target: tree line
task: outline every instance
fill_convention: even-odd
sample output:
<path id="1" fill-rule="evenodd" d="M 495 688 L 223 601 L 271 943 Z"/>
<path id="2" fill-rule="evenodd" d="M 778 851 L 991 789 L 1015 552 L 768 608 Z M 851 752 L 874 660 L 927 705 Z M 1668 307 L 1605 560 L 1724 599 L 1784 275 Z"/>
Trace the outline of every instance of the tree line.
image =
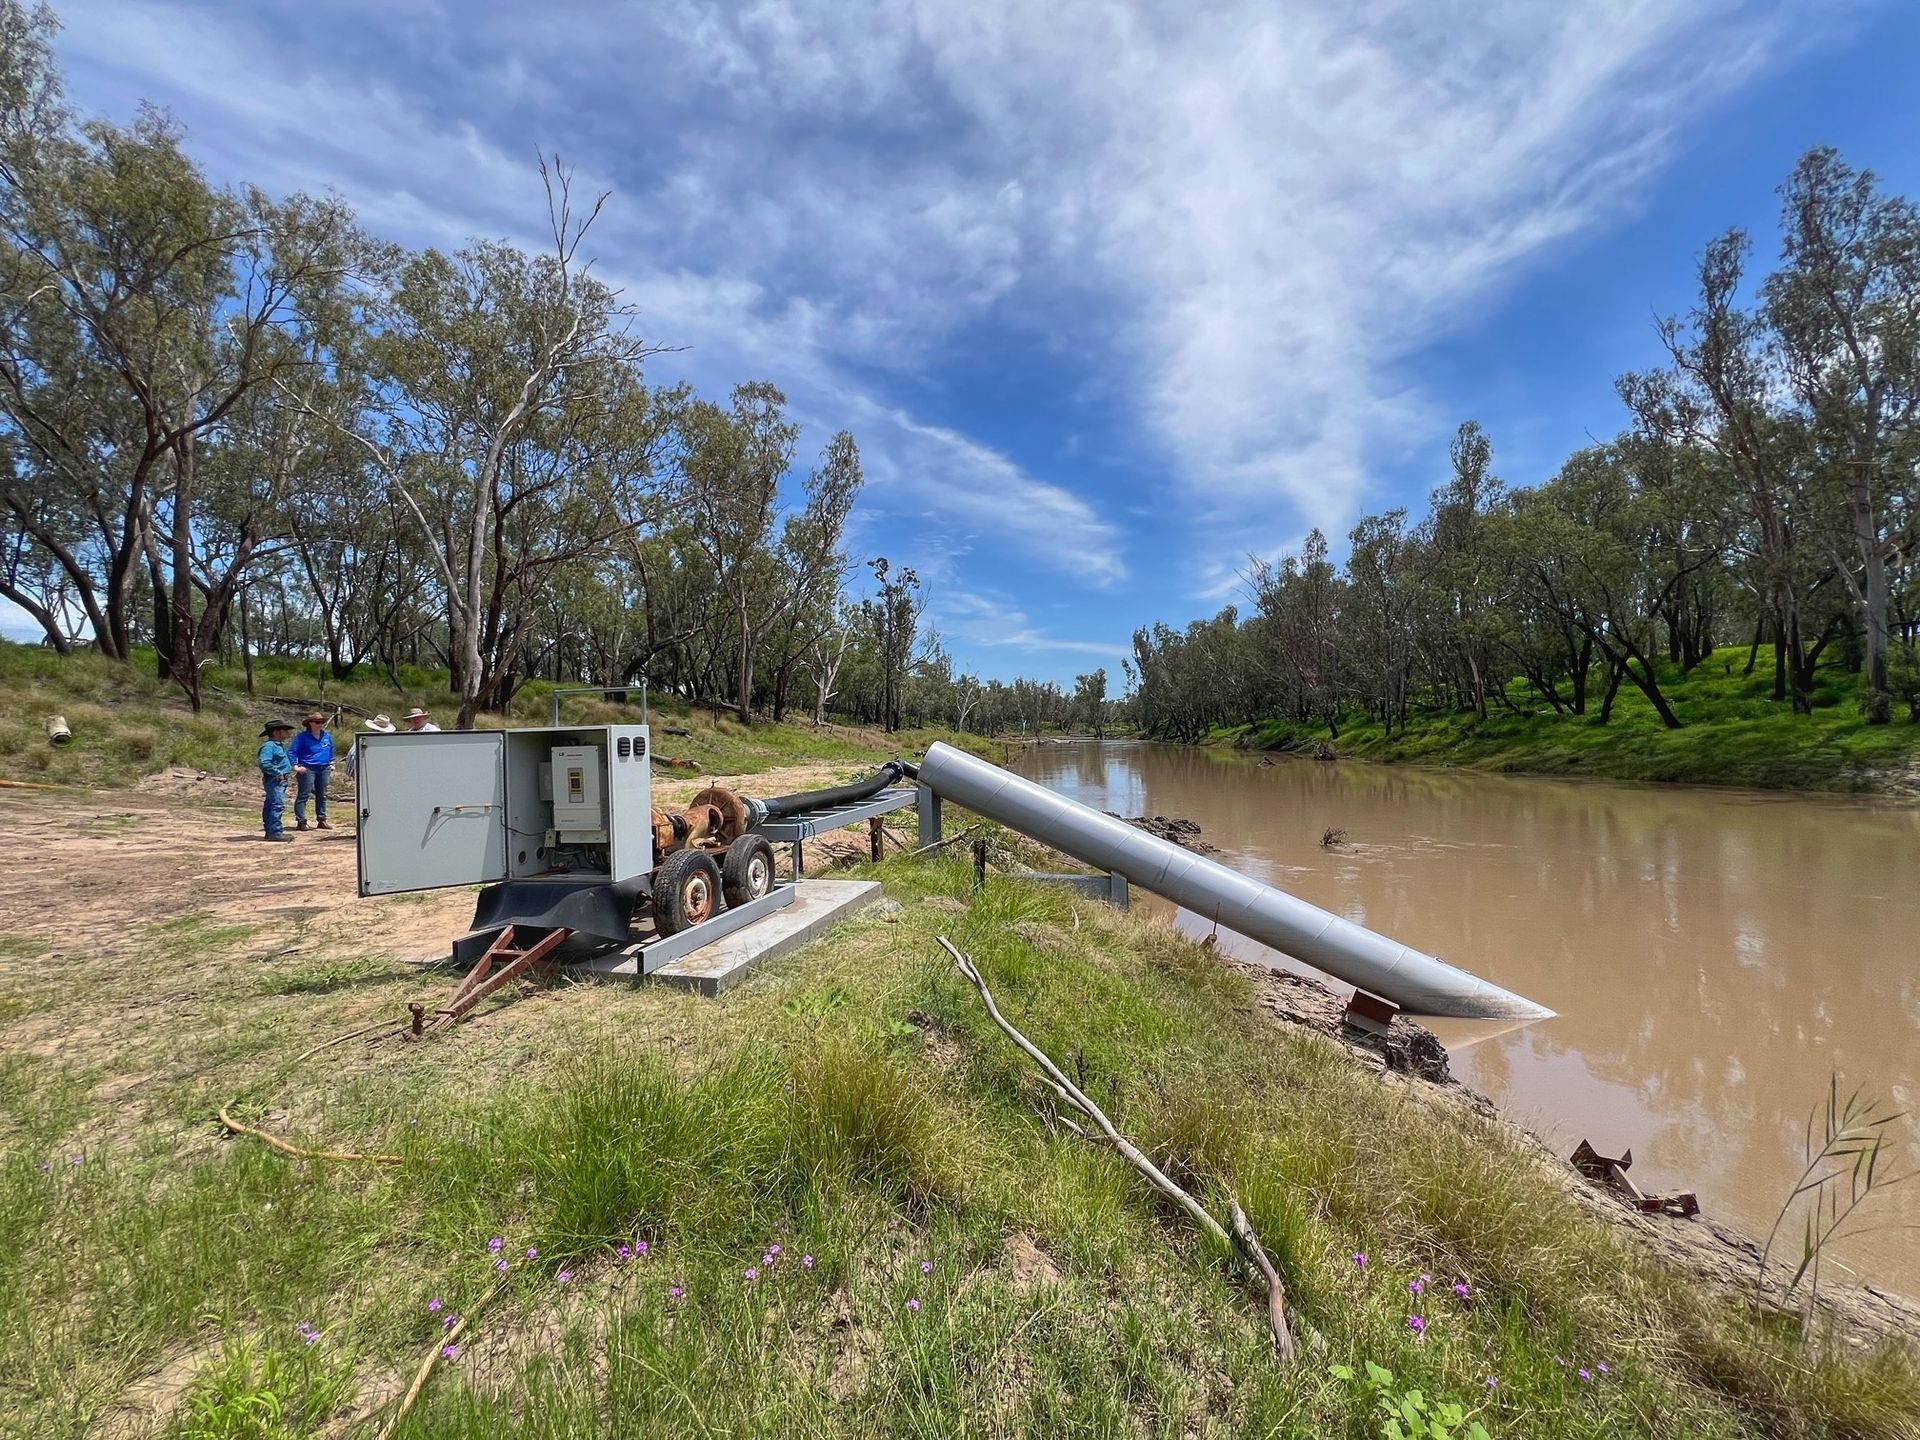
<path id="1" fill-rule="evenodd" d="M 797 427 L 777 386 L 757 379 L 718 399 L 646 383 L 645 364 L 663 348 L 639 337 L 635 308 L 594 275 L 584 248 L 606 197 L 579 198 L 566 168 L 543 160 L 547 244 L 536 254 L 497 240 L 413 251 L 370 235 L 342 200 L 217 187 L 200 171 L 168 116 L 147 107 L 127 126 L 74 114 L 63 98 L 49 9 L 0 0 L 0 589 L 63 653 L 83 643 L 128 664 L 142 647 L 198 710 L 208 661 L 265 652 L 312 657 L 338 678 L 419 663 L 446 667 L 463 727 L 534 678 L 639 683 L 740 714 L 837 713 L 895 728 L 918 719 L 977 726 L 1057 722 L 1072 703 L 1057 687 L 1001 684 L 958 673 L 929 626 L 919 575 L 880 556 L 853 565 L 843 545 L 863 476 L 858 442 L 843 431 L 799 474 Z"/>
<path id="2" fill-rule="evenodd" d="M 1491 442 L 1477 423 L 1462 424 L 1451 446 L 1451 470 L 1417 521 L 1403 508 L 1364 518 L 1350 531 L 1345 565 L 1335 565 L 1319 530 L 1277 564 L 1254 560 L 1244 576 L 1247 602 L 1177 631 L 1161 623 L 1136 631 L 1128 668 L 1137 722 L 1152 735 L 1194 741 L 1214 726 L 1281 717 L 1338 730 L 1353 713 L 1403 731 L 1417 706 L 1478 714 L 1543 711 L 1610 718 L 1623 686 L 1642 694 L 1668 728 L 1682 726 L 1661 678 L 1693 670 L 1717 645 L 1746 645 L 1746 672 L 1771 664 L 1773 700 L 1794 714 L 1810 714 L 1817 667 L 1838 664 L 1862 675 L 1864 721 L 1887 724 L 1899 699 L 1920 723 L 1920 426 L 1920 211 L 1824 147 L 1805 154 L 1781 189 L 1781 250 L 1774 269 L 1754 275 L 1750 237 L 1731 229 L 1705 249 L 1691 310 L 1657 324 L 1666 363 L 1616 381 L 1628 421 L 1616 438 L 1580 449 L 1542 484 L 1509 490 L 1493 475 Z"/>

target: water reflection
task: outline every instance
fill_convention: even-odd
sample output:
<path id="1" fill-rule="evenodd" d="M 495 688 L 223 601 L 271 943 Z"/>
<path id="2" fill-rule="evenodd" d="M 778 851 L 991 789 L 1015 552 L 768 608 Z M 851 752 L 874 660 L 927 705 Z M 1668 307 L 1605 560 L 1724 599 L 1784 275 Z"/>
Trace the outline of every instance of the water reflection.
<path id="1" fill-rule="evenodd" d="M 1035 746 L 1017 762 L 1021 772 L 1100 809 L 1185 816 L 1198 821 L 1226 864 L 1464 967 L 1559 1011 L 1559 1020 L 1477 1040 L 1459 1021 L 1436 1024 L 1455 1049 L 1455 1070 L 1568 1150 L 1583 1135 L 1608 1154 L 1632 1147 L 1636 1178 L 1649 1188 L 1694 1188 L 1714 1212 L 1763 1231 L 1799 1171 L 1804 1118 L 1834 1072 L 1905 1110 L 1920 1102 L 1920 809 L 1821 798 L 1597 784 L 1291 760 L 1263 766 L 1250 757 L 1139 744 Z M 1920 1293 L 1920 1229 L 1867 1236 L 1840 1254 L 1868 1279 Z M 1879 1219 L 1920 1228 L 1920 1184 L 1890 1194 Z M 1906 1169 L 1920 1160 L 1920 1127 L 1908 1122 L 1899 1135 Z M 1272 951 L 1223 935 L 1230 952 L 1272 961 Z M 1329 852 L 1319 842 L 1329 825 L 1346 829 L 1349 845 Z M 1203 934 L 1211 923 L 1183 913 L 1182 927 Z"/>

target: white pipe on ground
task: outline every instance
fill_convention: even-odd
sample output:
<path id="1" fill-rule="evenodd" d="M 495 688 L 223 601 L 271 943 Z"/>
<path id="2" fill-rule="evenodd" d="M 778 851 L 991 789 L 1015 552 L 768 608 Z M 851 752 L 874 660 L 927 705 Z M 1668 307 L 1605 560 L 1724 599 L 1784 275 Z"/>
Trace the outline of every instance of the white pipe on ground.
<path id="1" fill-rule="evenodd" d="M 936 741 L 918 767 L 920 781 L 938 796 L 1010 827 L 1087 864 L 1113 872 L 1208 919 L 1358 987 L 1390 1000 L 1405 1011 L 1425 1015 L 1532 1020 L 1551 1018 L 1555 1012 L 1446 963 L 1181 848 L 944 743 Z"/>

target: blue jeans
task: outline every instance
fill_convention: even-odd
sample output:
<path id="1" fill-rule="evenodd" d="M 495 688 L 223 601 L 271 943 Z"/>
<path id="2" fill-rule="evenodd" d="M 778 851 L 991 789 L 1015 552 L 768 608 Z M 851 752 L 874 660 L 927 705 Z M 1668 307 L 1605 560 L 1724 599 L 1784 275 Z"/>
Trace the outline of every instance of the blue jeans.
<path id="1" fill-rule="evenodd" d="M 283 833 L 283 814 L 285 802 L 285 778 L 278 776 L 263 776 L 264 797 L 263 810 L 263 824 L 265 836 L 273 838 Z"/>
<path id="2" fill-rule="evenodd" d="M 327 789 L 331 765 L 310 768 L 296 776 L 297 786 L 294 804 L 294 815 L 298 823 L 305 823 L 305 809 L 310 794 L 313 798 L 316 819 L 324 822 L 327 818 Z"/>

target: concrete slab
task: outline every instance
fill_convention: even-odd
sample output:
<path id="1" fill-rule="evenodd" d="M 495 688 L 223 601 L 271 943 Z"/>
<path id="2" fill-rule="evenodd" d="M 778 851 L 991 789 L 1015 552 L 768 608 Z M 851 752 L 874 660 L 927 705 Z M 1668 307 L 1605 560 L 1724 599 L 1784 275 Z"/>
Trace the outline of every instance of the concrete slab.
<path id="1" fill-rule="evenodd" d="M 869 881 L 804 880 L 794 887 L 794 903 L 648 973 L 645 979 L 679 985 L 712 997 L 734 987 L 760 966 L 796 950 L 881 897 L 881 884 Z M 638 979 L 637 946 L 606 954 L 587 963 L 595 973 L 610 978 Z"/>

